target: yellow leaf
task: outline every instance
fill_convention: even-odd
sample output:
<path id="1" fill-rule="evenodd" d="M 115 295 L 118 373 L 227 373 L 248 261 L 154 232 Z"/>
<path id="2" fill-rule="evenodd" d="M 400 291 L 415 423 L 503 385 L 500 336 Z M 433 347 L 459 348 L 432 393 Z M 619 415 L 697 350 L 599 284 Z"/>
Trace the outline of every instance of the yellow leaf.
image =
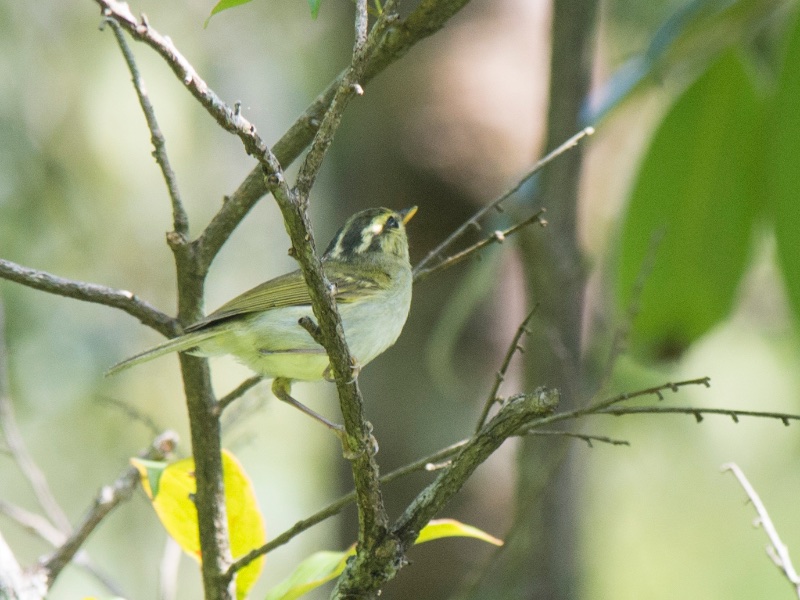
<path id="1" fill-rule="evenodd" d="M 453 519 L 440 519 L 436 520 L 431 520 L 422 530 L 414 544 L 420 544 L 429 541 L 449 537 L 472 537 L 489 543 L 498 546 L 503 546 L 503 541 L 475 527 L 465 524 Z"/>
<path id="2" fill-rule="evenodd" d="M 185 552 L 197 560 L 200 561 L 200 549 L 196 509 L 194 499 L 196 488 L 193 459 L 185 459 L 168 465 L 162 470 L 156 487 L 152 474 L 155 466 L 151 463 L 147 464 L 138 459 L 131 459 L 131 463 L 139 470 L 143 488 L 151 500 L 154 508 L 165 529 L 178 543 Z M 155 488 L 157 493 L 152 493 Z"/>
<path id="3" fill-rule="evenodd" d="M 232 556 L 236 559 L 263 545 L 266 541 L 265 525 L 251 481 L 234 455 L 227 450 L 223 450 L 223 475 L 226 493 L 226 504 Z M 237 572 L 236 578 L 237 590 L 237 598 L 241 600 L 254 585 L 261 573 L 265 559 L 262 555 Z"/>
<path id="4" fill-rule="evenodd" d="M 156 465 L 139 459 L 130 459 L 139 472 L 143 488 L 151 500 L 155 511 L 166 530 L 187 554 L 200 561 L 200 550 L 197 515 L 194 499 L 196 484 L 194 473 L 194 460 L 190 458 L 167 465 L 161 472 L 159 477 L 153 477 L 158 470 Z M 226 450 L 222 450 L 223 477 L 225 488 L 225 498 L 232 555 L 237 558 L 264 544 L 266 540 L 265 527 L 250 480 L 234 455 Z M 236 579 L 238 600 L 242 600 L 260 575 L 264 561 L 263 555 L 238 571 Z M 153 494 L 154 486 L 158 493 Z"/>

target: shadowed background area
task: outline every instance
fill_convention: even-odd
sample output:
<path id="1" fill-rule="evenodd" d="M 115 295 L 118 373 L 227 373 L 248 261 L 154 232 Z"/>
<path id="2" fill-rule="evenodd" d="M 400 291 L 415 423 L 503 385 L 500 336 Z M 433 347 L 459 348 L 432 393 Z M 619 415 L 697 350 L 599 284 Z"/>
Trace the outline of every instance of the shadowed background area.
<path id="1" fill-rule="evenodd" d="M 176 305 L 172 258 L 164 238 L 172 223 L 169 202 L 125 65 L 110 31 L 99 32 L 96 4 L 85 2 L 5 3 L 0 13 L 0 257 L 66 277 L 130 290 L 170 314 Z M 420 207 L 408 229 L 414 263 L 472 214 L 519 180 L 546 149 L 552 6 L 544 0 L 474 0 L 437 33 L 367 86 L 365 95 L 351 103 L 312 195 L 312 216 L 320 249 L 351 213 L 370 206 Z M 732 477 L 718 475 L 721 463 L 736 460 L 758 488 L 788 546 L 800 538 L 796 501 L 800 487 L 797 434 L 776 421 L 741 421 L 709 417 L 699 426 L 689 417 L 592 417 L 579 430 L 631 441 L 631 447 L 569 445 L 574 598 L 781 597 L 787 585 L 763 553 L 764 533 L 750 527 L 753 514 Z M 776 244 L 769 227 L 760 224 L 742 238 L 743 276 L 714 326 L 686 342 L 648 347 L 634 358 L 622 356 L 605 379 L 615 332 L 630 320 L 614 299 L 619 257 L 630 237 L 624 213 L 654 131 L 676 98 L 722 48 L 717 34 L 753 22 L 741 45 L 756 49 L 746 64 L 759 92 L 775 84 L 774 57 L 780 54 L 794 4 L 750 0 L 737 16 L 676 46 L 665 67 L 607 114 L 584 150 L 576 230 L 588 283 L 582 321 L 574 323 L 590 377 L 577 379 L 574 402 L 585 401 L 603 380 L 608 395 L 681 379 L 710 376 L 713 387 L 683 390 L 665 401 L 682 405 L 798 411 L 798 355 L 787 294 L 776 265 Z M 173 428 L 180 434 L 179 457 L 189 455 L 189 434 L 176 359 L 169 356 L 106 381 L 102 374 L 111 364 L 160 341 L 159 336 L 118 311 L 45 294 L 2 281 L 12 398 L 24 438 L 73 524 L 86 510 L 97 489 L 111 482 L 158 430 Z M 415 286 L 411 314 L 397 345 L 365 369 L 360 380 L 384 473 L 470 435 L 514 332 L 540 295 L 529 276 L 538 267 L 532 249 L 561 230 L 553 227 L 532 227 L 516 238 Z M 307 3 L 260 0 L 216 16 L 202 29 L 211 4 L 193 0 L 176 5 L 146 0 L 131 5 L 177 45 L 213 89 L 231 105 L 236 101 L 267 143 L 274 142 L 348 61 L 352 45 L 352 4 L 323 1 L 318 19 L 310 19 Z M 350 469 L 334 436 L 273 398 L 263 383 L 231 407 L 222 438 L 252 476 L 271 538 L 352 488 Z M 131 43 L 162 128 L 194 236 L 254 166 L 236 138 L 219 129 L 150 48 Z M 385 589 L 381 598 L 535 598 L 535 592 L 498 591 L 495 549 L 474 540 L 443 540 L 411 550 L 412 563 Z M 598 115 L 657 38 L 658 27 L 684 5 L 676 0 L 645 3 L 611 0 L 598 7 L 588 114 Z M 128 598 L 156 597 L 166 536 L 140 490 L 96 531 L 85 548 Z M 278 208 L 266 197 L 238 227 L 212 267 L 207 286 L 207 313 L 257 283 L 295 268 Z M 504 539 L 510 535 L 517 504 L 538 501 L 517 495 L 520 476 L 545 478 L 529 463 L 519 463 L 516 440 L 492 457 L 441 515 L 460 519 Z M 288 575 L 294 565 L 317 549 L 345 549 L 357 536 L 353 507 L 269 555 L 254 599 Z M 538 356 L 559 351 L 558 330 L 513 363 L 501 395 L 552 383 L 531 377 Z M 549 202 L 529 185 L 467 241 L 504 229 Z M 10 457 L 0 453 L 0 500 L 36 510 L 35 499 Z M 58 580 L 52 599 L 112 595 L 85 571 L 71 566 Z M 0 530 L 25 565 L 49 549 L 44 542 L 0 514 Z M 394 518 L 433 476 L 421 472 L 390 484 L 384 490 L 389 515 Z M 297 384 L 297 398 L 334 420 L 340 419 L 332 385 Z M 212 361 L 215 388 L 223 395 L 251 374 L 229 358 Z M 178 598 L 200 597 L 198 566 L 184 556 L 178 570 Z M 689 176 L 664 162 L 662 186 Z M 654 232 L 643 223 L 636 242 L 646 247 Z M 692 215 L 676 215 L 675 222 L 692 222 Z"/>

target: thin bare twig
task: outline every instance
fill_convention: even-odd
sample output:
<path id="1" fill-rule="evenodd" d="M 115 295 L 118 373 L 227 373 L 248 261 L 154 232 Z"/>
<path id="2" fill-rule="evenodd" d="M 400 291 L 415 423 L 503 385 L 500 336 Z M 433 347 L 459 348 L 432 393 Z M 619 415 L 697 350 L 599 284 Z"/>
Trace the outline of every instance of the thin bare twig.
<path id="1" fill-rule="evenodd" d="M 652 272 L 655 263 L 657 251 L 663 239 L 665 232 L 665 228 L 661 228 L 652 234 L 648 247 L 648 251 L 641 264 L 632 288 L 629 302 L 621 325 L 615 331 L 612 340 L 607 361 L 597 389 L 601 391 L 606 388 L 611 378 L 617 360 L 625 350 L 625 346 L 629 338 L 631 329 L 639 311 L 639 303 L 647 280 Z"/>
<path id="2" fill-rule="evenodd" d="M 548 436 L 563 437 L 571 437 L 585 441 L 591 449 L 594 442 L 599 442 L 616 446 L 631 446 L 629 441 L 620 439 L 612 438 L 605 436 L 585 434 L 575 432 L 548 430 L 544 430 L 532 429 L 532 430 L 521 432 L 520 435 Z"/>
<path id="3" fill-rule="evenodd" d="M 671 382 L 648 388 L 624 393 L 596 402 L 584 407 L 549 415 L 537 420 L 529 429 L 538 429 L 559 422 L 577 419 L 585 416 L 600 413 L 607 410 L 614 405 L 623 402 L 639 397 L 654 395 L 660 400 L 664 399 L 664 392 L 668 390 L 678 392 L 682 387 L 696 385 L 711 386 L 709 377 L 695 379 Z"/>
<path id="4" fill-rule="evenodd" d="M 469 229 L 473 227 L 479 227 L 479 221 L 492 209 L 499 209 L 502 203 L 519 190 L 527 181 L 551 162 L 568 150 L 574 147 L 584 138 L 594 133 L 594 127 L 586 127 L 537 162 L 531 170 L 518 181 L 515 185 L 478 211 L 460 226 L 441 243 L 428 253 L 414 268 L 414 275 L 426 268 L 433 259 L 439 256 L 465 233 Z"/>
<path id="5" fill-rule="evenodd" d="M 110 396 L 100 395 L 97 398 L 98 402 L 107 404 L 123 413 L 129 417 L 134 421 L 137 421 L 146 427 L 152 436 L 156 436 L 164 429 L 158 425 L 152 417 L 146 414 L 124 401 Z"/>
<path id="6" fill-rule="evenodd" d="M 139 473 L 135 467 L 128 467 L 113 484 L 103 487 L 82 522 L 68 538 L 52 553 L 40 559 L 39 565 L 47 571 L 48 585 L 53 583 L 63 569 L 73 558 L 89 536 L 111 511 L 124 501 L 130 498 L 139 480 Z M 168 454 L 172 452 L 177 444 L 177 435 L 171 431 L 167 431 L 156 438 L 148 451 L 142 457 L 154 460 L 163 460 Z"/>
<path id="7" fill-rule="evenodd" d="M 104 18 L 114 20 L 134 39 L 145 43 L 158 53 L 190 92 L 223 129 L 240 137 L 248 153 L 258 158 L 264 154 L 267 147 L 256 131 L 255 126 L 245 119 L 238 108 L 228 106 L 199 75 L 193 66 L 176 47 L 170 38 L 161 34 L 144 18 L 137 20 L 126 3 L 118 0 L 95 0 L 100 7 Z"/>
<path id="8" fill-rule="evenodd" d="M 490 410 L 493 405 L 500 400 L 498 396 L 499 389 L 504 380 L 512 359 L 517 352 L 523 352 L 523 348 L 519 345 L 523 335 L 531 333 L 527 326 L 538 308 L 538 303 L 528 314 L 517 329 L 509 346 L 500 368 L 496 375 L 494 384 L 488 396 L 475 430 L 477 433 L 484 426 Z"/>
<path id="9" fill-rule="evenodd" d="M 68 536 L 56 528 L 44 517 L 2 500 L 0 500 L 0 513 L 5 515 L 26 530 L 36 535 L 54 547 L 62 545 Z M 114 595 L 120 597 L 128 597 L 121 587 L 97 566 L 91 559 L 86 551 L 80 550 L 74 557 L 74 564 L 82 568 L 108 589 Z"/>
<path id="10" fill-rule="evenodd" d="M 787 427 L 791 421 L 800 420 L 800 414 L 760 411 L 695 407 L 676 407 L 646 406 L 642 407 L 605 408 L 594 411 L 590 414 L 603 414 L 619 416 L 637 414 L 684 414 L 693 416 L 698 423 L 702 422 L 705 415 L 721 415 L 730 417 L 734 423 L 738 423 L 740 417 L 749 417 L 773 419 L 779 420 Z"/>
<path id="11" fill-rule="evenodd" d="M 225 409 L 233 402 L 241 397 L 260 382 L 264 380 L 264 376 L 256 375 L 245 380 L 233 390 L 220 399 L 214 407 L 214 413 L 216 417 L 220 416 Z"/>
<path id="12" fill-rule="evenodd" d="M 7 501 L 0 499 L 0 512 L 8 518 L 15 522 L 25 530 L 37 536 L 51 545 L 55 547 L 64 542 L 66 534 L 53 525 L 47 518 L 41 515 L 30 511 Z"/>
<path id="13" fill-rule="evenodd" d="M 186 238 L 189 232 L 188 217 L 183 205 L 175 174 L 171 166 L 166 150 L 166 143 L 157 121 L 154 109 L 151 103 L 142 77 L 136 64 L 133 54 L 126 41 L 118 21 L 112 18 L 107 18 L 102 22 L 111 26 L 132 77 L 132 81 L 149 129 L 154 150 L 153 155 L 162 172 L 170 198 L 172 206 L 174 232 Z"/>
<path id="14" fill-rule="evenodd" d="M 663 392 L 668 390 L 674 392 L 678 392 L 681 387 L 700 385 L 710 387 L 710 377 L 703 377 L 694 379 L 666 383 L 632 392 L 625 392 L 593 404 L 586 408 L 593 412 L 626 401 L 639 397 L 655 395 L 660 401 L 664 399 Z"/>
<path id="15" fill-rule="evenodd" d="M 442 260 L 434 266 L 426 268 L 415 267 L 414 272 L 414 282 L 418 282 L 432 274 L 453 266 L 465 260 L 489 245 L 504 242 L 506 239 L 520 230 L 532 224 L 537 223 L 543 227 L 547 225 L 547 222 L 541 218 L 546 209 L 541 209 L 530 217 L 504 230 L 495 231 L 491 235 L 467 248 L 456 253 Z"/>
<path id="16" fill-rule="evenodd" d="M 64 534 L 71 532 L 71 526 L 68 518 L 59 504 L 51 490 L 44 474 L 32 457 L 28 450 L 15 418 L 12 400 L 11 401 L 7 361 L 7 350 L 5 342 L 5 310 L 0 301 L 0 422 L 6 442 L 14 460 L 22 473 L 29 483 L 39 504 L 53 525 Z"/>
<path id="17" fill-rule="evenodd" d="M 800 598 L 800 577 L 794 567 L 789 555 L 788 547 L 782 541 L 770 517 L 766 508 L 755 489 L 750 483 L 741 469 L 736 463 L 731 462 L 721 466 L 722 471 L 731 471 L 734 475 L 752 503 L 758 515 L 756 525 L 760 525 L 764 530 L 770 542 L 766 549 L 768 555 L 783 573 L 795 590 L 796 595 Z"/>
<path id="18" fill-rule="evenodd" d="M 0 258 L 0 277 L 38 290 L 83 301 L 99 304 L 119 309 L 136 318 L 145 325 L 170 338 L 178 333 L 179 325 L 177 320 L 163 313 L 145 301 L 141 300 L 131 292 L 124 290 L 119 290 L 100 285 L 62 278 L 46 272 L 25 267 Z"/>

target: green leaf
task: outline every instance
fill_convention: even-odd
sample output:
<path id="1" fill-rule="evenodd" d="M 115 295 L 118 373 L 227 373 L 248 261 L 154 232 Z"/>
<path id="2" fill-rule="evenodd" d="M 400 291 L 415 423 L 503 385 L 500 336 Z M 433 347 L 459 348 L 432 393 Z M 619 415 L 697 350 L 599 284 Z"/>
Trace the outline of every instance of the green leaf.
<path id="1" fill-rule="evenodd" d="M 730 313 L 750 252 L 751 239 L 763 192 L 759 171 L 762 167 L 761 104 L 745 68 L 736 52 L 724 54 L 679 97 L 660 125 L 643 160 L 630 199 L 622 231 L 616 294 L 622 311 L 633 305 L 639 307 L 631 334 L 631 350 L 641 358 L 673 359 Z"/>
<path id="2" fill-rule="evenodd" d="M 789 31 L 789 38 L 783 65 L 770 113 L 771 121 L 771 142 L 767 164 L 767 178 L 770 200 L 774 220 L 778 259 L 783 275 L 790 304 L 794 312 L 796 321 L 800 322 L 800 253 L 797 246 L 800 233 L 800 113 L 798 106 L 800 97 L 800 18 Z"/>
<path id="3" fill-rule="evenodd" d="M 355 545 L 345 552 L 326 551 L 316 552 L 301 562 L 288 578 L 270 590 L 267 595 L 265 600 L 293 600 L 337 577 L 343 572 L 348 558 L 355 554 Z"/>
<path id="4" fill-rule="evenodd" d="M 308 2 L 311 12 L 312 19 L 316 19 L 318 15 L 321 3 L 321 0 L 308 0 Z"/>
<path id="5" fill-rule="evenodd" d="M 425 542 L 448 537 L 469 537 L 481 540 L 497 546 L 503 546 L 503 541 L 477 528 L 453 519 L 439 519 L 430 521 L 427 526 L 423 528 L 416 540 L 414 544 L 420 544 Z"/>
<path id="6" fill-rule="evenodd" d="M 148 494 L 152 499 L 158 495 L 161 476 L 169 464 L 162 461 L 158 461 L 136 458 L 131 458 L 130 462 L 139 472 L 141 477 L 146 477 L 150 491 Z"/>
<path id="7" fill-rule="evenodd" d="M 343 572 L 349 557 L 355 555 L 355 544 L 344 552 L 322 551 L 313 554 L 299 564 L 289 577 L 269 591 L 265 600 L 294 600 L 329 581 L 333 580 Z M 447 537 L 472 537 L 496 545 L 503 545 L 502 541 L 476 528 L 452 519 L 431 520 L 421 531 L 415 542 L 417 544 Z"/>
<path id="8" fill-rule="evenodd" d="M 209 16 L 204 23 L 204 29 L 208 26 L 211 18 L 216 14 L 225 10 L 241 5 L 251 2 L 253 0 L 220 0 L 213 8 Z"/>

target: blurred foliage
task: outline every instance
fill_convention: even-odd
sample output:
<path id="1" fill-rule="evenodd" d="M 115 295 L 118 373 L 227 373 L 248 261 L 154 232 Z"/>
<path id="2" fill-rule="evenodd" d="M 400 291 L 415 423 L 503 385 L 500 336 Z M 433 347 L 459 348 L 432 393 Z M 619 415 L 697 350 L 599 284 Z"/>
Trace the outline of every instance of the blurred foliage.
<path id="1" fill-rule="evenodd" d="M 763 182 L 777 242 L 778 255 L 789 299 L 795 315 L 796 322 L 800 324 L 800 255 L 798 243 L 800 239 L 800 112 L 797 107 L 800 96 L 800 18 L 789 33 L 785 56 L 776 87 L 768 101 L 763 121 L 760 125 L 769 136 L 764 164 Z"/>
<path id="2" fill-rule="evenodd" d="M 764 224 L 774 224 L 781 266 L 795 314 L 800 316 L 800 255 L 796 252 L 800 222 L 796 205 L 800 194 L 800 124 L 795 105 L 800 86 L 800 21 L 787 31 L 790 40 L 783 64 L 773 69 L 781 74 L 777 82 L 759 87 L 751 74 L 750 62 L 740 52 L 730 51 L 712 63 L 704 73 L 682 93 L 661 122 L 642 161 L 625 216 L 621 239 L 617 294 L 622 310 L 634 305 L 637 313 L 631 339 L 633 352 L 641 358 L 674 359 L 729 315 Z"/>
<path id="3" fill-rule="evenodd" d="M 776 36 L 764 36 L 763 32 L 780 19 L 794 4 L 794 0 L 690 0 L 676 5 L 673 12 L 669 13 L 647 41 L 639 40 L 637 44 L 646 43 L 646 49 L 642 52 L 636 47 L 635 51 L 630 47 L 631 37 L 625 34 L 618 38 L 623 47 L 620 51 L 625 61 L 593 96 L 590 121 L 595 122 L 637 92 L 672 75 L 690 79 L 701 71 L 725 49 L 747 43 L 759 36 L 766 40 Z M 647 9 L 633 7 L 627 0 L 616 0 L 612 5 L 611 12 L 621 17 L 612 27 L 628 23 L 630 16 L 638 14 L 649 21 L 655 14 L 663 14 L 664 6 L 658 3 L 646 3 Z"/>
<path id="4" fill-rule="evenodd" d="M 726 53 L 681 95 L 662 121 L 639 168 L 622 229 L 619 264 L 618 295 L 622 308 L 635 304 L 637 313 L 631 338 L 631 350 L 639 357 L 675 359 L 690 345 L 728 315 L 750 256 L 756 218 L 763 203 L 759 172 L 764 154 L 758 121 L 762 113 L 761 104 L 744 64 L 735 53 Z"/>

